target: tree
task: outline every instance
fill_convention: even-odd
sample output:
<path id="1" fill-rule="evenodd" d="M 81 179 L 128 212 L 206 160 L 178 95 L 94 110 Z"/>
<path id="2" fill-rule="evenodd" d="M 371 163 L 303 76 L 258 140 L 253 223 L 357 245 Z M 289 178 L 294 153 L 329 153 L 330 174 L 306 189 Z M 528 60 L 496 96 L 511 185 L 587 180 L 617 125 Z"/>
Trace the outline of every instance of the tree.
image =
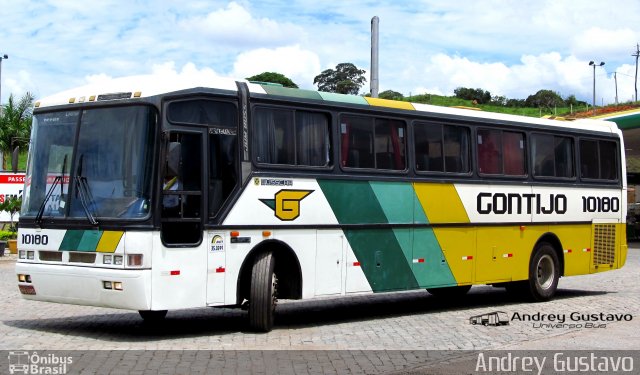
<path id="1" fill-rule="evenodd" d="M 383 99 L 396 100 L 401 100 L 405 97 L 400 93 L 392 90 L 387 90 L 380 93 L 379 93 L 378 97 Z"/>
<path id="2" fill-rule="evenodd" d="M 357 95 L 360 89 L 366 81 L 364 76 L 365 70 L 358 69 L 353 63 L 339 63 L 335 69 L 327 69 L 325 70 L 314 78 L 314 84 L 317 84 L 319 91 L 330 92 L 345 94 L 352 94 Z"/>
<path id="3" fill-rule="evenodd" d="M 298 85 L 296 84 L 290 79 L 282 74 L 274 72 L 263 72 L 263 73 L 246 78 L 249 81 L 253 81 L 274 83 L 281 84 L 285 87 L 292 88 L 298 88 Z"/>
<path id="4" fill-rule="evenodd" d="M 554 107 L 559 106 L 564 106 L 564 101 L 559 94 L 551 90 L 539 90 L 537 93 L 528 97 L 525 102 L 527 107 L 535 107 L 539 108 L 544 109 L 553 113 Z"/>
<path id="5" fill-rule="evenodd" d="M 488 104 L 491 100 L 491 92 L 483 90 L 479 88 L 475 89 L 469 88 L 459 87 L 454 90 L 455 96 L 461 99 L 468 100 L 475 100 L 479 104 Z"/>
<path id="6" fill-rule="evenodd" d="M 15 97 L 11 94 L 6 105 L 3 108 L 0 115 L 0 150 L 6 155 L 11 153 L 13 139 L 16 138 L 28 139 L 30 136 L 31 128 L 32 112 L 34 97 L 31 93 L 27 92 L 16 104 Z M 6 157 L 3 157 L 2 163 L 4 168 Z"/>

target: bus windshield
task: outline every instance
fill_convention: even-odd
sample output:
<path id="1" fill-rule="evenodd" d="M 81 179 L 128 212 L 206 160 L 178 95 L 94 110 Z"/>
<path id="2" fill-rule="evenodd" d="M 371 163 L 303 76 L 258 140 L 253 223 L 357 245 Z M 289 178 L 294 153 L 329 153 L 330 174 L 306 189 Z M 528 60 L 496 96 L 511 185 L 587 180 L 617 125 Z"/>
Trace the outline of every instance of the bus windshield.
<path id="1" fill-rule="evenodd" d="M 146 106 L 128 106 L 64 111 L 35 114 L 33 120 L 30 151 L 21 216 L 51 219 L 58 218 L 87 218 L 93 225 L 101 218 L 138 219 L 148 216 L 150 206 L 153 136 L 156 119 L 155 110 Z"/>

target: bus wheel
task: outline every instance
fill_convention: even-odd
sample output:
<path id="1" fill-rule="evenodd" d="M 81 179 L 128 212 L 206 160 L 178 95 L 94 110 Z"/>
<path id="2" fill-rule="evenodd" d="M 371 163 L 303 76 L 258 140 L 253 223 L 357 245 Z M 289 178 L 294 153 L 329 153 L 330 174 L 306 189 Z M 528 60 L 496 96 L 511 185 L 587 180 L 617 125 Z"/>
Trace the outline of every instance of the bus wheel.
<path id="1" fill-rule="evenodd" d="M 267 332 L 272 329 L 274 321 L 274 314 L 277 301 L 277 278 L 274 272 L 275 261 L 272 252 L 265 252 L 258 255 L 253 264 L 251 278 L 248 315 L 250 328 L 255 331 L 263 332 Z"/>
<path id="2" fill-rule="evenodd" d="M 167 310 L 138 310 L 139 314 L 144 321 L 149 323 L 153 323 L 161 321 L 164 319 L 167 313 Z"/>
<path id="3" fill-rule="evenodd" d="M 456 286 L 437 288 L 427 288 L 427 291 L 431 294 L 435 296 L 442 297 L 456 297 L 465 295 L 471 288 L 471 285 L 465 285 L 461 286 Z"/>
<path id="4" fill-rule="evenodd" d="M 555 295 L 559 278 L 559 261 L 556 253 L 551 245 L 545 242 L 541 242 L 536 248 L 531 259 L 529 269 L 529 278 L 526 290 L 528 297 L 537 302 L 548 301 Z"/>

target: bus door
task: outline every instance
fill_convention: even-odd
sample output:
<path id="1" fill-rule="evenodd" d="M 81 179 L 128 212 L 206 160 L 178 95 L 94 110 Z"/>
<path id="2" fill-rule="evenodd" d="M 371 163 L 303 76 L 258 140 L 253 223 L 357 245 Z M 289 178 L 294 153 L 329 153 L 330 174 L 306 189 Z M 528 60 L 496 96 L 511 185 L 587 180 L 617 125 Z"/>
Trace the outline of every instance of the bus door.
<path id="1" fill-rule="evenodd" d="M 225 231 L 215 229 L 223 221 L 223 215 L 233 193 L 238 190 L 239 179 L 238 144 L 238 107 L 235 100 L 219 100 L 207 97 L 184 98 L 168 104 L 167 111 L 167 119 L 174 127 L 183 126 L 184 131 L 170 133 L 171 137 L 167 150 L 167 167 L 165 173 L 165 186 L 163 190 L 163 201 L 172 196 L 177 197 L 178 208 L 171 211 L 163 205 L 162 233 L 164 246 L 190 247 L 197 251 L 197 255 L 185 261 L 192 265 L 197 281 L 194 285 L 206 285 L 204 296 L 207 304 L 219 304 L 225 301 L 226 253 L 224 243 L 228 241 Z M 174 187 L 166 185 L 171 181 L 172 168 L 185 178 L 181 186 Z M 178 146 L 180 151 L 172 150 Z M 179 141 L 179 146 L 172 145 Z M 178 164 L 171 168 L 171 164 Z"/>

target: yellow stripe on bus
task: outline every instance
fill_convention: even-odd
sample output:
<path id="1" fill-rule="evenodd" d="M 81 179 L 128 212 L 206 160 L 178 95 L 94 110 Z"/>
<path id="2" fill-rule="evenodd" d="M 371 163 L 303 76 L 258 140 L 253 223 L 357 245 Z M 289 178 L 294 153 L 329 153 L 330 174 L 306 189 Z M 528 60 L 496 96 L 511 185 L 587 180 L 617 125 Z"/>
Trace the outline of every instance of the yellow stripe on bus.
<path id="1" fill-rule="evenodd" d="M 102 235 L 96 249 L 97 252 L 111 253 L 115 252 L 116 249 L 124 233 L 123 231 L 105 231 Z"/>
<path id="2" fill-rule="evenodd" d="M 469 223 L 469 218 L 456 189 L 453 184 L 425 183 L 414 183 L 414 189 L 424 211 L 428 219 L 429 223 Z"/>
<path id="3" fill-rule="evenodd" d="M 415 110 L 414 106 L 411 103 L 402 101 L 390 100 L 377 98 L 365 97 L 365 99 L 370 105 L 374 106 L 378 106 L 391 108 L 411 110 Z"/>

